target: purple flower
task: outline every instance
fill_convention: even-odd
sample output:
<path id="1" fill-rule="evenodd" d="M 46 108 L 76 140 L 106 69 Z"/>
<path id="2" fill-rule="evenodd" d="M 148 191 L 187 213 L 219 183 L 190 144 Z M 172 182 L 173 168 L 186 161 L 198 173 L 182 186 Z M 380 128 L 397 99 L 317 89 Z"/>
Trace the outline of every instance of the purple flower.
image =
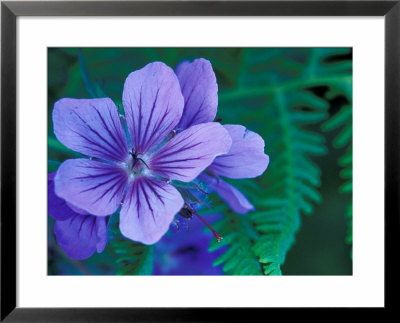
<path id="1" fill-rule="evenodd" d="M 217 266 L 213 266 L 213 262 L 226 251 L 227 247 L 223 247 L 213 252 L 208 251 L 209 242 L 212 237 L 211 232 L 203 232 L 205 226 L 199 221 L 195 221 L 187 219 L 183 219 L 180 223 L 179 235 L 172 232 L 163 236 L 163 237 L 157 244 L 155 248 L 155 254 L 154 275 L 219 275 L 223 274 L 222 265 Z M 205 216 L 211 224 L 223 216 L 222 214 L 212 214 Z"/>
<path id="2" fill-rule="evenodd" d="M 208 183 L 210 189 L 216 191 L 219 195 L 236 213 L 243 214 L 254 209 L 253 205 L 249 202 L 247 198 L 236 188 L 219 177 L 221 176 L 234 179 L 253 178 L 263 174 L 267 167 L 269 162 L 269 157 L 264 152 L 264 140 L 257 134 L 240 125 L 224 125 L 225 129 L 229 132 L 232 140 L 232 144 L 228 153 L 217 157 L 207 170 L 200 175 L 200 179 Z M 176 71 L 181 87 L 184 98 L 184 110 L 183 115 L 179 123 L 178 130 L 182 130 L 195 125 L 213 121 L 217 113 L 218 97 L 218 88 L 215 75 L 210 62 L 204 59 L 197 59 L 190 63 L 186 61 L 177 66 Z"/>
<path id="3" fill-rule="evenodd" d="M 48 213 L 56 220 L 54 230 L 58 244 L 66 253 L 70 258 L 77 259 L 85 259 L 89 257 L 96 251 L 100 254 L 104 249 L 107 242 L 107 228 L 106 217 L 98 217 L 90 215 L 86 212 L 71 205 L 56 195 L 54 191 L 54 179 L 56 172 L 48 174 Z"/>
<path id="4" fill-rule="evenodd" d="M 154 62 L 130 74 L 126 79 L 123 92 L 123 101 L 128 137 L 126 135 L 115 105 L 111 99 L 61 99 L 55 103 L 53 114 L 54 132 L 59 141 L 69 148 L 92 158 L 67 160 L 60 166 L 54 179 L 55 189 L 57 196 L 76 207 L 99 218 L 112 214 L 120 207 L 120 230 L 124 237 L 147 244 L 154 244 L 165 234 L 176 213 L 184 206 L 184 201 L 178 190 L 171 183 L 171 179 L 189 183 L 194 179 L 219 156 L 229 151 L 232 141 L 227 130 L 217 122 L 196 123 L 175 135 L 174 130 L 180 121 L 183 113 L 184 103 L 179 82 L 173 70 L 160 62 Z"/>

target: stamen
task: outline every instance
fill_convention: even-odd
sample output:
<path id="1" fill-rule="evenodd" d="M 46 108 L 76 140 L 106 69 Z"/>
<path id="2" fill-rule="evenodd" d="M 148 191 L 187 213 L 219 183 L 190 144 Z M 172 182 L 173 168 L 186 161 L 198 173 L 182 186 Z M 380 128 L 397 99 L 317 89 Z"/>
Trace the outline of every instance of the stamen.
<path id="1" fill-rule="evenodd" d="M 140 160 L 149 170 L 150 168 L 147 164 L 142 158 L 138 158 L 138 160 Z"/>
<path id="2" fill-rule="evenodd" d="M 197 216 L 212 232 L 219 243 L 222 239 L 224 238 L 216 232 L 206 221 L 206 220 L 199 215 L 195 210 L 191 210 L 191 212 Z"/>
<path id="3" fill-rule="evenodd" d="M 131 165 L 131 169 L 132 171 L 137 164 L 139 160 L 140 161 L 145 165 L 147 169 L 151 169 L 150 168 L 146 162 L 142 158 L 138 157 L 143 155 L 143 153 L 139 152 L 137 152 L 133 147 L 132 150 L 129 152 L 132 157 L 133 161 L 133 163 Z"/>

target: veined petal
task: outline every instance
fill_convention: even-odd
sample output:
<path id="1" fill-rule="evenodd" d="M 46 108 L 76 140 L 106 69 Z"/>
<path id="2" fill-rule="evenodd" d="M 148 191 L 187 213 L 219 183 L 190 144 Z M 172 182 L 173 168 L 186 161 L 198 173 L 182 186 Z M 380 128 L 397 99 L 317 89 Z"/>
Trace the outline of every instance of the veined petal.
<path id="1" fill-rule="evenodd" d="M 116 106 L 110 98 L 94 99 L 72 99 L 66 98 L 60 100 L 55 103 L 53 113 L 54 132 L 58 140 L 71 149 L 79 152 L 85 155 L 111 161 L 124 161 L 128 155 L 128 151 L 126 137 L 121 125 Z"/>
<path id="2" fill-rule="evenodd" d="M 217 113 L 218 99 L 218 86 L 216 80 L 215 74 L 209 61 L 201 58 L 195 60 L 191 63 L 187 61 L 181 63 L 177 66 L 176 71 L 184 98 L 184 109 L 182 117 L 177 128 L 182 130 L 194 125 L 213 121 Z"/>
<path id="3" fill-rule="evenodd" d="M 98 217 L 90 215 L 83 215 L 77 214 L 64 221 L 56 221 L 54 228 L 56 239 L 59 245 L 66 253 L 70 258 L 77 259 L 85 259 L 89 257 L 97 250 L 99 253 L 103 251 L 107 241 L 107 232 L 106 217 Z"/>
<path id="4" fill-rule="evenodd" d="M 147 244 L 152 244 L 157 242 L 167 231 L 175 215 L 182 207 L 184 202 L 180 194 L 172 185 L 154 178 L 146 177 L 138 177 L 130 185 L 120 212 L 120 231 L 127 238 Z"/>
<path id="5" fill-rule="evenodd" d="M 93 215 L 104 216 L 114 213 L 122 201 L 128 178 L 126 171 L 116 165 L 111 165 L 101 162 L 84 159 L 72 159 L 65 161 L 59 168 L 55 180 L 55 191 L 58 196 L 77 207 L 84 210 Z"/>
<path id="6" fill-rule="evenodd" d="M 173 70 L 162 62 L 155 62 L 147 65 L 143 68 L 130 74 L 125 81 L 123 93 L 123 102 L 127 124 L 132 143 L 137 152 L 144 153 L 148 151 L 152 146 L 161 142 L 175 127 L 178 123 L 182 115 L 184 101 L 181 92 L 179 82 Z"/>
<path id="7" fill-rule="evenodd" d="M 217 156 L 227 153 L 231 145 L 231 139 L 227 131 L 218 123 L 211 122 L 193 126 L 179 133 L 165 145 L 154 155 L 150 161 L 150 168 L 152 172 L 162 177 L 178 180 L 185 182 L 189 182 L 196 178 L 204 169 L 210 165 Z"/>
<path id="8" fill-rule="evenodd" d="M 70 208 L 66 201 L 60 198 L 55 194 L 54 187 L 54 178 L 57 172 L 53 172 L 48 174 L 48 211 L 49 215 L 53 217 L 54 219 L 63 221 L 75 215 L 77 213 Z"/>
<path id="9" fill-rule="evenodd" d="M 224 125 L 225 128 L 229 133 L 232 139 L 232 145 L 229 152 L 227 154 L 217 157 L 210 167 L 211 170 L 220 175 L 230 178 L 252 178 L 261 175 L 267 168 L 269 161 L 269 156 L 264 153 L 264 139 L 256 133 L 251 131 L 240 125 Z"/>
<path id="10" fill-rule="evenodd" d="M 210 189 L 216 192 L 220 196 L 222 200 L 224 200 L 233 211 L 239 214 L 244 214 L 250 211 L 254 210 L 254 207 L 243 194 L 236 188 L 230 184 L 220 178 L 216 178 L 202 174 L 200 178 L 210 185 Z"/>

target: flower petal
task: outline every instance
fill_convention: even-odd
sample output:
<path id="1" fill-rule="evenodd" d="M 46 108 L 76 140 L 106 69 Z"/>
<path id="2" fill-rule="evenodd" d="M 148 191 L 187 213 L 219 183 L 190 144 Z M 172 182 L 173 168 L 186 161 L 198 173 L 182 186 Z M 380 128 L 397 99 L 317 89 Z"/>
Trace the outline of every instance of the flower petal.
<path id="1" fill-rule="evenodd" d="M 67 98 L 59 100 L 55 103 L 53 113 L 54 132 L 58 140 L 71 149 L 91 157 L 95 157 L 111 161 L 124 161 L 128 155 L 128 151 L 126 137 L 122 127 L 116 107 L 112 100 L 108 98 L 96 99 L 72 99 Z"/>
<path id="2" fill-rule="evenodd" d="M 211 122 L 193 126 L 179 133 L 173 138 L 154 155 L 150 161 L 150 169 L 158 175 L 166 178 L 178 180 L 185 182 L 190 182 L 200 174 L 206 167 L 210 165 L 217 156 L 227 153 L 231 145 L 231 139 L 227 131 L 218 123 Z"/>
<path id="3" fill-rule="evenodd" d="M 57 195 L 75 206 L 84 210 L 93 215 L 104 216 L 114 213 L 122 200 L 128 177 L 126 171 L 116 165 L 111 165 L 101 162 L 84 159 L 75 159 L 65 161 L 59 168 L 55 180 L 55 191 Z"/>
<path id="4" fill-rule="evenodd" d="M 252 178 L 261 175 L 267 168 L 269 161 L 269 156 L 264 153 L 264 139 L 256 133 L 251 131 L 240 125 L 224 125 L 225 128 L 229 133 L 232 139 L 232 145 L 230 151 L 226 154 L 218 157 L 209 168 L 219 175 L 220 175 L 230 178 Z"/>
<path id="5" fill-rule="evenodd" d="M 187 61 L 181 63 L 177 66 L 176 71 L 180 84 L 184 98 L 184 109 L 182 117 L 177 128 L 182 130 L 194 125 L 213 121 L 217 113 L 218 99 L 218 86 L 216 80 L 215 74 L 209 61 L 204 59 L 197 59 L 190 63 Z"/>
<path id="6" fill-rule="evenodd" d="M 128 191 L 121 209 L 120 216 L 120 229 L 122 234 L 127 238 L 147 244 L 152 244 L 157 242 L 167 231 L 175 215 L 182 207 L 184 202 L 180 194 L 172 185 L 154 178 L 146 177 L 139 177 L 134 180 L 129 187 Z"/>
<path id="7" fill-rule="evenodd" d="M 99 253 L 103 251 L 107 241 L 107 231 L 106 218 L 87 215 L 76 214 L 72 217 L 64 221 L 56 221 L 54 228 L 54 230 L 58 244 L 66 253 L 70 258 L 77 259 L 85 259 L 89 257 L 97 250 Z"/>
<path id="8" fill-rule="evenodd" d="M 217 192 L 221 199 L 225 201 L 233 211 L 239 214 L 244 214 L 250 211 L 254 210 L 254 207 L 243 194 L 236 188 L 222 179 L 209 176 L 202 174 L 200 178 L 209 184 L 211 190 Z"/>
<path id="9" fill-rule="evenodd" d="M 173 70 L 163 63 L 159 62 L 155 62 L 147 65 L 143 68 L 130 74 L 125 81 L 123 93 L 123 102 L 127 124 L 132 143 L 137 152 L 144 153 L 148 151 L 152 146 L 161 142 L 175 127 L 178 123 L 182 115 L 184 101 L 181 92 L 179 82 Z"/>
<path id="10" fill-rule="evenodd" d="M 57 172 L 53 172 L 48 174 L 48 211 L 49 215 L 53 217 L 54 219 L 63 221 L 71 217 L 77 213 L 70 208 L 66 201 L 60 198 L 55 194 L 54 187 L 54 178 Z"/>

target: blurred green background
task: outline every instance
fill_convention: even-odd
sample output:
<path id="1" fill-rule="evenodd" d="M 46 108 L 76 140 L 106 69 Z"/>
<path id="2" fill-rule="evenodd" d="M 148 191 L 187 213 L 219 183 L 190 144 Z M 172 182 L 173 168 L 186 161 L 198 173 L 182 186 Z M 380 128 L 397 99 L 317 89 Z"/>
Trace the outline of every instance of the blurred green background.
<path id="1" fill-rule="evenodd" d="M 56 170 L 60 161 L 77 156 L 57 141 L 53 133 L 51 115 L 55 101 L 65 97 L 77 98 L 110 97 L 120 107 L 124 81 L 128 74 L 154 61 L 161 61 L 173 68 L 181 61 L 202 57 L 210 61 L 216 74 L 219 90 L 219 104 L 217 118 L 221 118 L 223 124 L 241 124 L 262 136 L 266 144 L 265 152 L 270 156 L 270 164 L 265 174 L 258 179 L 230 181 L 243 192 L 256 207 L 256 211 L 253 215 L 238 216 L 216 204 L 225 216 L 214 225 L 224 234 L 224 245 L 216 245 L 210 236 L 212 250 L 221 247 L 217 263 L 224 274 L 340 275 L 352 275 L 351 242 L 352 110 L 352 48 L 82 48 L 48 48 L 48 105 L 49 171 Z M 49 245 L 49 274 L 114 274 L 119 263 L 111 242 L 103 254 L 96 254 L 86 261 L 70 260 L 56 244 L 53 232 L 54 221 L 49 217 L 48 241 Z"/>

